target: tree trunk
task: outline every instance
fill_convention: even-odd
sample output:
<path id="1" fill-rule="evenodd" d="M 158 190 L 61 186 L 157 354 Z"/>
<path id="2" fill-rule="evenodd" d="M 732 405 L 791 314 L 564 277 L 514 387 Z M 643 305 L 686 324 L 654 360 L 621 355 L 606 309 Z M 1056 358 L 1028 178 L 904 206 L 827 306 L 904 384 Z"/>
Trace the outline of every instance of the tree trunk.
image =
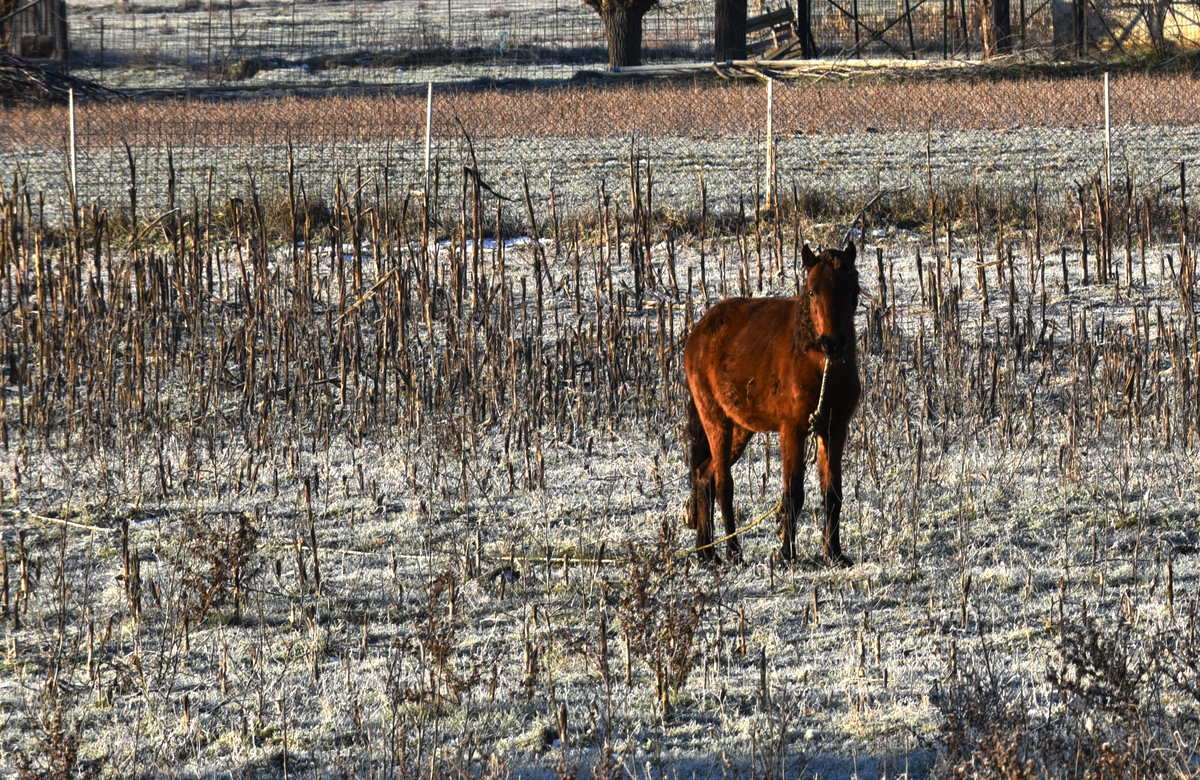
<path id="1" fill-rule="evenodd" d="M 817 54 L 811 24 L 811 7 L 810 0 L 797 0 L 796 5 L 797 33 L 801 44 L 803 58 L 815 58 Z"/>
<path id="2" fill-rule="evenodd" d="M 1056 59 L 1066 60 L 1071 58 L 1074 52 L 1075 30 L 1073 16 L 1073 3 L 1069 0 L 1051 0 L 1052 34 L 1053 45 Z"/>
<path id="3" fill-rule="evenodd" d="M 990 5 L 991 19 L 995 40 L 995 53 L 1002 54 L 1011 52 L 1012 46 L 1010 0 L 991 0 Z"/>
<path id="4" fill-rule="evenodd" d="M 601 12 L 607 37 L 610 68 L 640 65 L 643 11 L 635 8 L 629 8 L 613 2 Z"/>
<path id="5" fill-rule="evenodd" d="M 987 59 L 996 55 L 996 34 L 992 14 L 992 3 L 987 0 L 980 0 L 978 6 L 980 13 L 980 30 L 983 49 L 983 58 Z"/>
<path id="6" fill-rule="evenodd" d="M 715 0 L 715 22 L 714 61 L 720 61 L 745 59 L 747 55 L 746 35 L 747 0 Z"/>
<path id="7" fill-rule="evenodd" d="M 1086 57 L 1088 48 L 1087 27 L 1087 14 L 1085 0 L 1073 0 L 1072 5 L 1075 54 L 1078 58 Z"/>
<path id="8" fill-rule="evenodd" d="M 1168 5 L 1168 0 L 1150 0 L 1140 4 L 1152 45 L 1156 53 L 1164 54 L 1169 51 L 1165 38 L 1165 22 Z"/>

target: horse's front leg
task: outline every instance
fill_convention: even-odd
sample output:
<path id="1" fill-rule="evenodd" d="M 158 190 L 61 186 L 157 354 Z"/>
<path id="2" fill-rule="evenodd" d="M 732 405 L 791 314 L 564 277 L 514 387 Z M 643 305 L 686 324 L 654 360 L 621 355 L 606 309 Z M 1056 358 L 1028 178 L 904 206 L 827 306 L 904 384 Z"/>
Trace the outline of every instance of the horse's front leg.
<path id="1" fill-rule="evenodd" d="M 781 537 L 782 541 L 780 555 L 783 561 L 791 562 L 796 559 L 797 553 L 795 540 L 797 521 L 803 509 L 803 489 L 805 470 L 805 432 L 798 427 L 790 428 L 785 427 L 780 433 L 782 476 L 784 488 L 781 511 L 782 519 Z"/>
<path id="2" fill-rule="evenodd" d="M 842 460 L 848 429 L 847 422 L 835 422 L 827 433 L 818 436 L 818 461 L 823 497 L 825 520 L 823 532 L 823 548 L 824 554 L 830 565 L 844 567 L 852 566 L 854 562 L 842 552 L 840 540 L 840 515 L 843 502 L 842 479 Z"/>

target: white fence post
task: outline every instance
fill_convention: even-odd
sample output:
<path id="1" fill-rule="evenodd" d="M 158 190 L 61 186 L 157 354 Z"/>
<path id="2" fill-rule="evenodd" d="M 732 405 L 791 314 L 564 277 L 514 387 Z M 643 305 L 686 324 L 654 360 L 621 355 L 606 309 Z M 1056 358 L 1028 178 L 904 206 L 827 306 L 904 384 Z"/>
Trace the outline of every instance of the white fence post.
<path id="1" fill-rule="evenodd" d="M 773 79 L 767 79 L 766 144 L 767 190 L 767 207 L 771 208 L 774 202 L 775 192 L 775 176 L 776 172 L 775 159 L 775 150 L 773 140 Z"/>

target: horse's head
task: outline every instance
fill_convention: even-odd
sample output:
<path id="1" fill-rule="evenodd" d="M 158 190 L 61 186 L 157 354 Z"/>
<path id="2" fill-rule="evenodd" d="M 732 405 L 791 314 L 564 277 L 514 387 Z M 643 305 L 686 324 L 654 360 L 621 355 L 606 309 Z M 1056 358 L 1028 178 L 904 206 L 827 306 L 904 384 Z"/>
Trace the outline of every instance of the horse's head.
<path id="1" fill-rule="evenodd" d="M 853 241 L 842 251 L 828 249 L 816 255 L 805 244 L 801 255 L 808 275 L 800 296 L 802 305 L 807 305 L 812 332 L 809 343 L 822 351 L 829 361 L 838 362 L 846 358 L 851 352 L 855 338 L 854 319 L 859 293 L 859 278 L 855 267 L 856 251 Z"/>

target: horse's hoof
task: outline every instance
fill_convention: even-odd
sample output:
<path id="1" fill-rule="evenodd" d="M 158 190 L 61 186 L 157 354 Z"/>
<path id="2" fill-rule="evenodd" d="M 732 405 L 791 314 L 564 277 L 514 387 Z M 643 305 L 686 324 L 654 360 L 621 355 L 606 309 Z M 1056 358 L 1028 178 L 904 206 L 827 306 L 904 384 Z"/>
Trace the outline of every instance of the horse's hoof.
<path id="1" fill-rule="evenodd" d="M 826 552 L 826 559 L 830 567 L 837 568 L 852 568 L 854 565 L 854 561 L 841 552 L 832 553 Z"/>
<path id="2" fill-rule="evenodd" d="M 720 565 L 721 559 L 716 547 L 709 542 L 701 542 L 696 551 L 699 562 L 703 565 L 708 566 L 713 566 Z"/>
<path id="3" fill-rule="evenodd" d="M 730 566 L 740 566 L 745 563 L 742 551 L 738 549 L 729 550 L 728 555 L 727 564 Z"/>

